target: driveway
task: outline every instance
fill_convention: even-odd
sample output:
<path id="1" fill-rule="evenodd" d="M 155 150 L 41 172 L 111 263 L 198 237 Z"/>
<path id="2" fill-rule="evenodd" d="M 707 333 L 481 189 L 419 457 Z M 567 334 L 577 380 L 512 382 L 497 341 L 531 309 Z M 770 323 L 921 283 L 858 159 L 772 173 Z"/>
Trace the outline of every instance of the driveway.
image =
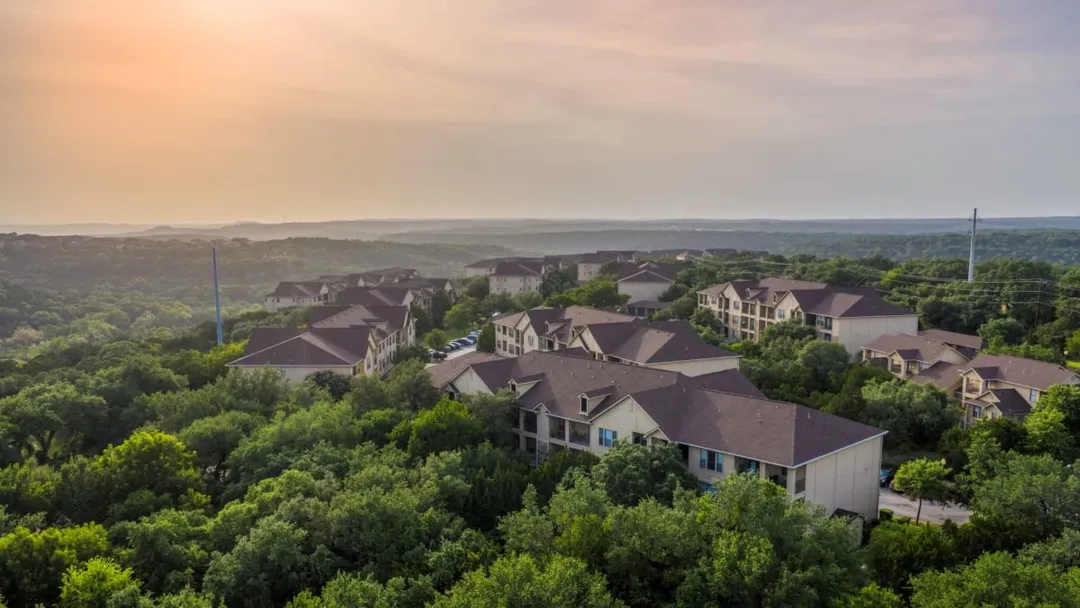
<path id="1" fill-rule="evenodd" d="M 453 359 L 475 351 L 476 349 L 476 345 L 471 345 L 448 353 L 446 359 L 438 361 L 431 362 L 427 364 L 427 367 L 431 367 L 443 361 Z"/>
<path id="2" fill-rule="evenodd" d="M 924 501 L 920 521 L 942 525 L 947 518 L 959 525 L 967 523 L 970 517 L 970 511 L 963 507 L 957 505 L 943 506 Z M 879 509 L 890 509 L 897 516 L 905 516 L 915 519 L 918 505 L 916 501 L 911 500 L 904 495 L 893 491 L 888 488 L 879 488 Z"/>

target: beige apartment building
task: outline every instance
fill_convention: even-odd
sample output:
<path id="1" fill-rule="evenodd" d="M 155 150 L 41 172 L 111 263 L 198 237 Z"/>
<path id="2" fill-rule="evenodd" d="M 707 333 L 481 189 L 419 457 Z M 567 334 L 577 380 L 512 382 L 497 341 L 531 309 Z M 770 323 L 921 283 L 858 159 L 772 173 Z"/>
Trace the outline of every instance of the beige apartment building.
<path id="1" fill-rule="evenodd" d="M 1006 418 L 1019 422 L 1023 421 L 1042 395 L 1054 385 L 1080 385 L 1080 375 L 1060 365 L 1015 356 L 980 354 L 970 362 L 956 367 L 957 379 L 948 388 L 959 387 L 962 397 L 965 424 L 971 424 L 981 419 Z"/>
<path id="2" fill-rule="evenodd" d="M 630 302 L 656 300 L 673 285 L 676 279 L 677 270 L 674 266 L 649 262 L 639 264 L 633 263 L 625 265 L 619 269 L 617 285 L 619 293 L 628 296 Z"/>
<path id="3" fill-rule="evenodd" d="M 861 355 L 862 360 L 880 366 L 899 378 L 909 379 L 937 365 L 962 365 L 972 358 L 969 350 L 921 335 L 887 334 L 879 337 L 862 348 Z"/>
<path id="4" fill-rule="evenodd" d="M 708 490 L 728 475 L 739 473 L 755 474 L 786 489 L 792 497 L 821 504 L 829 514 L 841 509 L 871 518 L 877 515 L 882 442 L 885 431 L 805 407 L 767 399 L 736 369 L 692 377 L 673 371 L 638 367 L 556 352 L 535 351 L 511 359 L 476 353 L 432 367 L 433 383 L 453 399 L 462 394 L 511 390 L 517 394 L 519 447 L 539 462 L 563 450 L 582 450 L 601 455 L 621 440 L 641 444 L 675 443 L 688 469 L 697 477 L 703 490 Z"/>
<path id="5" fill-rule="evenodd" d="M 491 293 L 505 293 L 513 295 L 530 292 L 539 292 L 545 272 L 545 266 L 543 262 L 500 262 L 489 276 L 489 289 Z"/>
<path id="6" fill-rule="evenodd" d="M 316 282 L 306 281 L 287 281 L 280 283 L 273 292 L 264 296 L 264 308 L 271 313 L 284 309 L 294 307 L 313 306 L 329 302 L 333 295 L 331 287 L 328 283 L 320 281 Z"/>
<path id="7" fill-rule="evenodd" d="M 818 338 L 842 344 L 852 356 L 859 354 L 863 346 L 886 334 L 901 334 L 918 335 L 918 314 L 885 301 L 873 288 L 835 286 L 819 283 L 770 277 L 757 280 L 739 280 L 717 285 L 698 292 L 698 307 L 711 310 L 721 322 L 724 336 L 732 340 L 757 340 L 769 325 L 791 320 L 815 327 Z"/>
<path id="8" fill-rule="evenodd" d="M 409 347 L 415 343 L 415 322 L 406 306 L 322 306 L 313 309 L 310 327 L 304 328 L 254 327 L 242 357 L 227 364 L 228 368 L 245 369 L 276 369 L 291 383 L 301 382 L 315 372 L 329 371 L 348 376 L 368 375 L 383 376 L 393 367 L 394 357 L 400 349 Z"/>

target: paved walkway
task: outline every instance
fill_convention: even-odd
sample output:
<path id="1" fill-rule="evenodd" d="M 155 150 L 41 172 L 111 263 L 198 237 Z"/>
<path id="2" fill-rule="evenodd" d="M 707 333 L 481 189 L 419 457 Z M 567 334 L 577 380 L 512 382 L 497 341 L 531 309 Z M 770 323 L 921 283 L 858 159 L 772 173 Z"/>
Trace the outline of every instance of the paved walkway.
<path id="1" fill-rule="evenodd" d="M 966 508 L 957 505 L 943 506 L 924 501 L 920 521 L 941 524 L 948 518 L 958 525 L 968 522 L 971 514 Z M 906 516 L 914 519 L 917 511 L 917 502 L 909 499 L 905 495 L 895 492 L 888 488 L 880 488 L 879 495 L 879 509 L 892 509 L 894 516 Z"/>

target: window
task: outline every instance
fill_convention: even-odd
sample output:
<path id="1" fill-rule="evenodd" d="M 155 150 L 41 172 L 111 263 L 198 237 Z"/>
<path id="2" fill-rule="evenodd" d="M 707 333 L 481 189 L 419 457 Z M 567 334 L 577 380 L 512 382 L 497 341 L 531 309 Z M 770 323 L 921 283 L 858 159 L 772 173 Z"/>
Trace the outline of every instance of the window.
<path id="1" fill-rule="evenodd" d="M 605 447 L 612 447 L 617 438 L 617 432 L 612 430 L 600 428 L 598 430 L 598 444 Z"/>
<path id="2" fill-rule="evenodd" d="M 588 410 L 588 398 L 584 395 L 579 396 L 579 409 L 581 414 L 587 414 Z"/>
<path id="3" fill-rule="evenodd" d="M 982 414 L 982 407 L 978 406 L 972 406 L 972 412 L 973 418 L 981 418 Z"/>
<path id="4" fill-rule="evenodd" d="M 824 327 L 831 330 L 832 328 L 833 322 L 832 324 L 833 319 L 830 317 L 824 317 Z"/>
<path id="5" fill-rule="evenodd" d="M 796 481 L 794 490 L 795 494 L 799 494 L 805 492 L 806 486 L 806 465 L 799 467 L 796 471 Z"/>
<path id="6" fill-rule="evenodd" d="M 453 401 L 457 399 L 457 395 L 455 391 L 451 389 L 447 389 L 446 394 L 449 399 Z"/>
<path id="7" fill-rule="evenodd" d="M 559 440 L 565 440 L 567 425 L 567 421 L 563 419 L 549 416 L 549 437 Z"/>
<path id="8" fill-rule="evenodd" d="M 705 469 L 717 472 L 722 472 L 722 455 L 721 453 L 709 450 L 701 449 L 700 454 L 699 467 Z"/>
<path id="9" fill-rule="evenodd" d="M 1028 401 L 1033 405 L 1035 404 L 1039 397 L 1039 392 L 1035 389 L 1030 389 L 1029 393 L 1029 397 Z"/>
<path id="10" fill-rule="evenodd" d="M 526 432 L 532 433 L 536 433 L 537 429 L 537 414 L 534 412 L 524 412 L 524 416 L 523 425 Z"/>
<path id="11" fill-rule="evenodd" d="M 831 334 L 826 333 L 822 333 L 822 337 L 824 341 L 829 342 L 831 342 Z"/>
<path id="12" fill-rule="evenodd" d="M 632 435 L 632 444 L 644 446 L 648 444 L 647 437 L 641 433 L 634 432 Z"/>
<path id="13" fill-rule="evenodd" d="M 740 473 L 752 472 L 754 473 L 758 472 L 760 466 L 758 461 L 739 457 L 735 458 L 736 469 Z"/>
<path id="14" fill-rule="evenodd" d="M 510 380 L 508 384 L 509 385 L 509 389 L 515 393 L 516 395 L 517 391 L 517 385 L 515 381 L 511 380 Z"/>
<path id="15" fill-rule="evenodd" d="M 982 385 L 981 380 L 972 378 L 968 378 L 966 382 L 967 386 L 967 393 L 980 393 L 982 389 Z"/>
<path id="16" fill-rule="evenodd" d="M 715 488 L 712 484 L 705 482 L 699 482 L 699 490 L 703 493 L 708 493 L 710 494 L 715 493 Z"/>

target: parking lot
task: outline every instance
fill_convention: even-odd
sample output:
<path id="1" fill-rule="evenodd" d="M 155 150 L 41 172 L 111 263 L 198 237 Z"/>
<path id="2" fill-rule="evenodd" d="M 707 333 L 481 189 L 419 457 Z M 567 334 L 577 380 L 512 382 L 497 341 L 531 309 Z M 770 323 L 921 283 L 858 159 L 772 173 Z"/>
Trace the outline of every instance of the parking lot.
<path id="1" fill-rule="evenodd" d="M 971 512 L 962 506 L 944 506 L 924 501 L 920 521 L 942 525 L 947 518 L 958 525 L 969 522 Z M 915 519 L 917 510 L 917 502 L 910 499 L 904 495 L 893 491 L 888 488 L 882 487 L 879 491 L 879 509 L 888 509 L 893 511 L 894 516 L 905 516 Z"/>

